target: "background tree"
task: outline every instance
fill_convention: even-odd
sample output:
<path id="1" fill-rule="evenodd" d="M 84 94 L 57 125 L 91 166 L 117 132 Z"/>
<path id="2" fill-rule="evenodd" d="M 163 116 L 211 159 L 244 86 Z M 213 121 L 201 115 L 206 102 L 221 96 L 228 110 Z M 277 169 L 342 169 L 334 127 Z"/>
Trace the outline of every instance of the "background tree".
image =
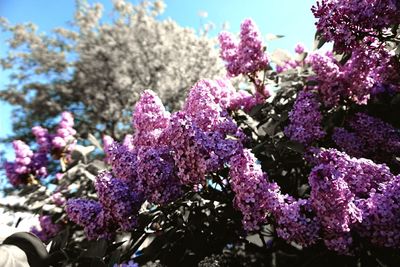
<path id="1" fill-rule="evenodd" d="M 10 82 L 0 93 L 0 98 L 15 106 L 13 113 L 13 130 L 15 134 L 12 138 L 31 138 L 30 131 L 31 127 L 40 123 L 50 127 L 54 124 L 54 118 L 63 110 L 73 111 L 81 135 L 85 137 L 89 133 L 98 134 L 103 133 L 119 139 L 126 133 L 130 118 L 131 110 L 143 89 L 151 89 L 156 91 L 170 110 L 178 109 L 185 97 L 185 91 L 198 80 L 206 77 L 211 78 L 223 74 L 222 64 L 218 58 L 214 40 L 203 36 L 198 36 L 192 29 L 184 28 L 169 19 L 161 21 L 157 17 L 164 11 L 165 5 L 162 1 L 144 1 L 136 6 L 122 0 L 116 0 L 110 20 L 102 18 L 102 8 L 100 4 L 89 5 L 83 1 L 77 1 L 75 17 L 70 28 L 56 28 L 51 34 L 38 33 L 35 25 L 31 23 L 12 25 L 2 18 L 1 28 L 12 35 L 8 40 L 9 54 L 0 61 L 4 70 L 11 70 Z"/>

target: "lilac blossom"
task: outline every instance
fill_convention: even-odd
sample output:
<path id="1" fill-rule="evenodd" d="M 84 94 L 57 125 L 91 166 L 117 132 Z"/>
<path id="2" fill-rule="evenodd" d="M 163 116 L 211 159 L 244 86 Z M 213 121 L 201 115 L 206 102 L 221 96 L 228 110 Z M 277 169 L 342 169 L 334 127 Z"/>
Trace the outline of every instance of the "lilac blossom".
<path id="1" fill-rule="evenodd" d="M 332 168 L 341 175 L 352 193 L 358 198 L 362 198 L 367 197 L 370 192 L 379 188 L 380 184 L 385 183 L 393 179 L 393 175 L 388 167 L 384 164 L 376 164 L 371 160 L 363 158 L 355 158 L 348 155 L 335 149 L 322 149 L 315 157 L 315 164 L 318 166 L 327 166 L 327 168 L 333 172 Z"/>
<path id="2" fill-rule="evenodd" d="M 344 87 L 340 86 L 340 81 L 342 77 L 342 74 L 336 60 L 331 56 L 315 53 L 308 56 L 306 61 L 311 65 L 312 69 L 316 75 L 309 79 L 317 80 L 318 84 L 317 88 L 319 93 L 320 94 L 324 104 L 327 106 L 334 106 L 338 104 L 340 100 L 341 96 L 345 95 Z"/>
<path id="3" fill-rule="evenodd" d="M 357 113 L 348 120 L 348 130 L 341 128 L 335 129 L 332 138 L 338 146 L 341 149 L 352 156 L 368 158 L 380 163 L 395 163 L 394 157 L 400 154 L 400 131 L 387 123 L 378 118 L 373 117 L 364 113 Z"/>
<path id="4" fill-rule="evenodd" d="M 313 215 L 308 216 L 307 213 L 312 214 L 312 209 L 308 201 L 304 200 L 300 200 L 296 201 L 292 198 L 281 193 L 279 186 L 275 183 L 269 182 L 266 174 L 262 172 L 261 167 L 256 161 L 256 157 L 248 150 L 246 149 L 231 158 L 230 167 L 230 181 L 232 189 L 235 193 L 234 202 L 235 206 L 242 212 L 243 216 L 242 222 L 245 230 L 250 231 L 258 230 L 260 226 L 266 223 L 270 213 L 276 222 L 276 228 L 278 236 L 284 239 L 288 242 L 295 242 L 303 246 L 307 246 L 315 243 L 319 238 L 319 223 Z"/>
<path id="5" fill-rule="evenodd" d="M 344 254 L 350 253 L 352 242 L 350 231 L 352 226 L 356 223 L 362 221 L 362 211 L 354 205 L 355 195 L 351 191 L 345 179 L 346 173 L 339 172 L 334 166 L 327 164 L 320 164 L 311 171 L 309 178 L 309 182 L 312 189 L 310 198 L 311 204 L 319 219 L 321 224 L 325 243 L 328 248 Z"/>
<path id="6" fill-rule="evenodd" d="M 138 173 L 137 179 L 141 184 L 141 188 L 143 188 L 144 193 L 149 201 L 158 204 L 165 204 L 178 198 L 182 193 L 182 186 L 175 171 L 175 166 L 171 151 L 168 147 L 160 147 L 141 148 L 138 152 L 137 174 Z"/>
<path id="7" fill-rule="evenodd" d="M 102 206 L 99 202 L 93 200 L 79 199 L 69 199 L 65 208 L 65 209 L 69 219 L 75 223 L 83 227 L 86 234 L 89 240 L 92 240 L 102 236 L 108 236 L 108 226 L 111 219 L 109 215 L 105 212 Z"/>
<path id="8" fill-rule="evenodd" d="M 289 112 L 289 117 L 290 123 L 284 130 L 285 135 L 289 137 L 291 140 L 299 142 L 305 145 L 309 145 L 313 142 L 318 140 L 324 137 L 326 133 L 322 128 L 322 117 L 321 113 L 319 109 L 320 105 L 318 101 L 317 94 L 311 91 L 301 91 L 298 95 L 291 112 Z"/>
<path id="9" fill-rule="evenodd" d="M 350 101 L 360 105 L 367 104 L 368 100 L 379 91 L 377 88 L 384 87 L 389 87 L 396 91 L 399 87 L 392 84 L 393 77 L 398 77 L 398 70 L 393 61 L 393 52 L 387 51 L 385 47 L 379 46 L 375 39 L 368 39 L 370 48 L 360 47 L 353 49 L 351 56 L 344 65 L 340 64 L 331 56 L 315 53 L 307 57 L 307 61 L 316 75 L 309 78 L 318 82 L 317 88 L 321 96 L 323 103 L 328 107 L 337 106 L 341 100 Z"/>
<path id="10" fill-rule="evenodd" d="M 201 80 L 192 87 L 186 100 L 182 111 L 203 131 L 208 132 L 220 132 L 224 134 L 236 135 L 239 139 L 243 137 L 235 122 L 230 118 L 227 112 L 222 106 L 227 104 L 229 96 L 229 105 L 231 106 L 235 93 L 226 83 L 211 81 L 213 80 Z M 227 90 L 226 94 L 224 96 L 225 90 Z"/>
<path id="11" fill-rule="evenodd" d="M 49 134 L 47 129 L 40 126 L 36 126 L 32 128 L 32 132 L 35 137 L 36 141 L 37 145 L 38 143 L 39 148 L 38 150 L 43 152 L 46 153 L 50 153 L 51 151 L 52 146 L 51 142 L 52 136 Z"/>
<path id="12" fill-rule="evenodd" d="M 127 147 L 117 142 L 113 142 L 112 144 L 107 147 L 106 153 L 108 160 L 112 168 L 112 170 L 115 176 L 128 182 L 132 182 L 133 183 L 136 177 L 137 154 L 136 150 L 131 150 Z"/>
<path id="13" fill-rule="evenodd" d="M 340 128 L 336 127 L 333 132 L 332 137 L 332 139 L 340 149 L 341 150 L 352 156 L 357 157 L 365 157 L 367 153 L 367 148 L 365 143 L 358 135 L 343 128 Z"/>
<path id="14" fill-rule="evenodd" d="M 49 242 L 52 238 L 56 236 L 62 229 L 62 226 L 59 224 L 53 223 L 51 216 L 47 215 L 40 215 L 39 217 L 40 227 L 32 227 L 30 231 L 37 236 L 45 243 Z"/>
<path id="15" fill-rule="evenodd" d="M 27 144 L 20 140 L 16 140 L 14 141 L 13 142 L 13 146 L 15 153 L 15 159 L 14 164 L 15 172 L 19 174 L 26 174 L 30 172 L 30 167 L 29 167 L 32 161 L 33 153 L 33 152 Z"/>
<path id="16" fill-rule="evenodd" d="M 270 207 L 271 212 L 276 222 L 276 231 L 278 236 L 288 242 L 294 242 L 302 246 L 306 247 L 316 243 L 320 238 L 320 233 L 321 227 L 320 222 L 314 214 L 312 207 L 309 200 L 302 199 L 296 200 L 286 195 L 282 195 L 277 189 L 273 190 L 269 190 L 268 193 L 269 205 L 273 205 L 273 208 Z M 276 184 L 274 188 L 278 188 Z"/>
<path id="17" fill-rule="evenodd" d="M 225 120 L 220 125 L 215 123 L 215 132 L 208 129 L 203 130 L 194 122 L 200 119 L 196 117 L 192 118 L 183 112 L 178 112 L 173 114 L 168 128 L 164 131 L 160 137 L 160 143 L 169 147 L 177 169 L 177 175 L 183 184 L 201 184 L 205 182 L 205 176 L 208 172 L 217 170 L 229 161 L 230 155 L 233 155 L 241 146 L 241 139 L 243 134 L 239 131 L 237 125 L 230 119 Z M 233 139 L 229 138 L 228 133 L 232 135 Z"/>
<path id="18" fill-rule="evenodd" d="M 222 32 L 221 34 L 220 32 L 218 39 L 219 39 L 220 47 L 220 55 L 221 59 L 225 61 L 225 66 L 229 76 L 237 76 L 241 74 L 240 64 L 238 61 L 238 45 L 234 38 L 230 33 L 226 32 Z"/>
<path id="19" fill-rule="evenodd" d="M 22 176 L 15 171 L 15 164 L 11 162 L 6 162 L 8 161 L 4 162 L 3 167 L 5 171 L 7 177 L 10 184 L 14 186 L 18 186 L 21 184 L 26 183 L 26 182 L 23 176 Z"/>
<path id="20" fill-rule="evenodd" d="M 266 54 L 264 51 L 264 44 L 263 46 L 261 35 L 257 27 L 254 22 L 250 19 L 246 19 L 241 23 L 240 36 L 240 42 L 238 48 L 238 60 L 241 66 L 241 73 L 245 74 L 248 73 L 253 73 L 257 71 L 265 69 L 268 64 L 268 59 Z"/>
<path id="21" fill-rule="evenodd" d="M 371 191 L 371 196 L 367 199 L 361 199 L 356 204 L 361 211 L 362 211 L 363 217 L 362 223 L 357 226 L 357 229 L 361 236 L 366 238 L 373 244 L 378 246 L 396 248 L 400 248 L 400 176 L 396 176 L 390 181 L 381 185 L 380 189 Z"/>
<path id="22" fill-rule="evenodd" d="M 151 145 L 156 141 L 160 134 L 162 129 L 166 128 L 168 126 L 170 114 L 166 111 L 164 106 L 159 98 L 152 90 L 146 90 L 142 93 L 141 97 L 135 106 L 132 118 L 132 125 L 135 131 L 135 134 L 132 141 L 134 146 L 146 146 Z"/>
<path id="23" fill-rule="evenodd" d="M 322 225 L 322 236 L 328 248 L 343 254 L 351 254 L 354 247 L 351 231 L 356 231 L 363 235 L 371 238 L 371 243 L 380 245 L 390 237 L 390 241 L 384 246 L 399 247 L 399 232 L 397 218 L 398 218 L 396 200 L 398 192 L 398 177 L 394 176 L 385 164 L 376 164 L 370 160 L 353 158 L 342 152 L 333 149 L 321 150 L 316 157 L 317 165 L 313 168 L 309 178 L 311 189 L 310 201 L 315 212 Z"/>
<path id="24" fill-rule="evenodd" d="M 142 203 L 141 192 L 134 191 L 130 189 L 127 183 L 120 179 L 113 177 L 111 173 L 106 171 L 103 171 L 97 176 L 95 186 L 99 200 L 103 208 L 113 219 L 117 223 L 118 223 L 123 230 L 131 230 L 137 225 L 136 216 Z"/>
<path id="25" fill-rule="evenodd" d="M 344 1 L 334 0 L 319 0 L 315 6 L 313 6 L 312 11 L 314 15 L 318 20 L 316 24 L 318 29 L 326 40 L 330 41 L 334 41 L 334 49 L 339 52 L 349 51 L 358 45 L 359 40 L 366 36 L 378 36 L 382 29 L 387 28 L 400 23 L 400 9 L 396 0 L 369 0 L 365 1 L 351 0 Z"/>
<path id="26" fill-rule="evenodd" d="M 223 110 L 216 100 L 210 89 L 216 85 L 212 81 L 208 80 L 201 80 L 194 85 L 191 89 L 185 102 L 183 110 L 187 116 L 191 117 L 194 123 L 204 131 L 211 131 L 215 130 L 220 125 L 222 121 L 226 119 L 223 113 Z"/>
<path id="27" fill-rule="evenodd" d="M 177 169 L 177 175 L 183 184 L 200 184 L 205 182 L 204 177 L 207 172 L 207 159 L 210 155 L 206 147 L 207 139 L 204 132 L 200 128 L 196 126 L 190 118 L 182 112 L 177 112 L 172 115 L 169 127 L 165 130 L 160 138 L 162 143 L 169 146 L 173 151 L 172 155 Z"/>
<path id="28" fill-rule="evenodd" d="M 34 173 L 35 177 L 40 178 L 45 177 L 48 175 L 47 166 L 49 161 L 48 158 L 48 154 L 43 152 L 44 151 L 37 151 L 39 152 L 35 152 L 32 158 L 32 162 L 31 167 L 34 171 Z"/>
<path id="29" fill-rule="evenodd" d="M 234 202 L 235 206 L 240 210 L 243 216 L 242 222 L 245 230 L 248 231 L 258 230 L 262 224 L 266 223 L 268 204 L 265 197 L 265 192 L 269 191 L 269 184 L 266 174 L 262 172 L 260 165 L 256 164 L 256 160 L 253 154 L 249 150 L 245 149 L 241 152 L 231 158 L 230 165 L 230 170 L 229 174 L 231 178 L 230 182 L 232 189 L 235 193 Z"/>
<path id="30" fill-rule="evenodd" d="M 241 23 L 240 38 L 240 42 L 236 43 L 233 38 L 229 33 L 224 32 L 219 35 L 220 49 L 220 56 L 225 62 L 228 75 L 233 76 L 237 76 L 240 74 L 248 74 L 257 72 L 266 68 L 268 64 L 268 58 L 264 50 L 264 46 L 262 42 L 261 35 L 255 23 L 250 19 L 246 19 Z"/>
<path id="31" fill-rule="evenodd" d="M 305 52 L 305 48 L 303 44 L 302 43 L 298 43 L 298 45 L 297 43 L 294 50 L 296 52 L 294 53 L 301 54 Z"/>
<path id="32" fill-rule="evenodd" d="M 400 155 L 400 131 L 389 124 L 377 118 L 368 115 L 364 113 L 357 113 L 349 122 L 350 127 L 359 137 L 366 145 L 371 154 L 391 154 Z"/>
<path id="33" fill-rule="evenodd" d="M 20 140 L 14 140 L 12 144 L 13 144 L 13 148 L 15 152 L 15 158 L 14 162 L 4 162 L 4 168 L 9 181 L 13 186 L 17 186 L 21 184 L 24 184 L 28 182 L 28 175 L 33 174 L 34 170 L 32 169 L 32 165 L 34 153 L 27 144 Z"/>
<path id="34" fill-rule="evenodd" d="M 49 134 L 47 129 L 40 126 L 36 126 L 32 128 L 32 132 L 36 139 L 36 143 L 38 144 L 38 149 L 34 154 L 32 160 L 32 164 L 33 168 L 35 171 L 35 175 L 38 177 L 43 177 L 47 176 L 47 167 L 49 160 L 48 161 L 48 156 L 51 152 L 52 146 L 51 142 L 52 136 Z"/>
<path id="35" fill-rule="evenodd" d="M 210 85 L 209 88 L 210 93 L 213 95 L 215 103 L 216 103 L 224 110 L 231 109 L 231 101 L 235 94 L 236 94 L 236 90 L 233 86 L 231 82 L 228 78 L 223 78 L 225 79 L 207 80 Z"/>
<path id="36" fill-rule="evenodd" d="M 72 151 L 76 143 L 76 140 L 74 136 L 76 134 L 76 130 L 73 128 L 74 122 L 73 115 L 69 112 L 65 111 L 61 113 L 61 120 L 58 125 L 56 132 L 52 137 L 52 142 L 53 152 L 59 157 L 63 156 L 63 152 L 68 156 Z"/>
<path id="37" fill-rule="evenodd" d="M 372 38 L 369 46 L 375 49 L 359 47 L 352 50 L 351 57 L 342 68 L 343 78 L 342 86 L 345 87 L 346 93 L 351 100 L 358 104 L 366 104 L 374 92 L 376 87 L 389 82 L 393 73 L 395 66 L 392 66 L 391 59 L 394 55 L 394 52 L 389 52 Z"/>

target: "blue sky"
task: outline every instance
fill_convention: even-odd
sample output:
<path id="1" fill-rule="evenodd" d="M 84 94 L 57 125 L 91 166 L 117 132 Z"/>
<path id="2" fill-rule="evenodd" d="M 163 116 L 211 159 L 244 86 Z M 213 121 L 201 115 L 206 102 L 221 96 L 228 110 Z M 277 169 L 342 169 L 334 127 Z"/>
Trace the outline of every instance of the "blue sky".
<path id="1" fill-rule="evenodd" d="M 238 32 L 241 21 L 246 18 L 252 18 L 257 24 L 264 36 L 269 33 L 284 35 L 285 37 L 281 39 L 270 41 L 267 45 L 270 51 L 279 48 L 291 50 L 298 41 L 305 44 L 311 50 L 315 31 L 314 20 L 310 8 L 317 0 L 250 0 L 246 1 L 240 0 L 166 0 L 167 9 L 160 19 L 170 17 L 181 25 L 198 29 L 202 23 L 213 22 L 217 27 L 209 34 L 215 36 L 221 28 L 224 22 L 229 22 L 231 32 Z M 5 17 L 13 24 L 31 21 L 39 26 L 39 31 L 50 32 L 53 27 L 67 26 L 67 22 L 73 18 L 75 4 L 75 0 L 0 0 L 0 16 Z M 12 107 L 0 101 L 0 138 L 11 133 L 11 111 Z M 89 0 L 88 3 L 101 2 L 104 6 L 104 16 L 110 15 L 112 4 L 111 0 Z M 4 43 L 6 36 L 0 32 L 0 57 L 4 56 L 7 51 Z M 0 91 L 7 82 L 7 74 L 0 70 Z M 208 18 L 202 18 L 198 15 L 201 10 L 208 13 Z M 139 0 L 130 0 L 135 4 Z"/>

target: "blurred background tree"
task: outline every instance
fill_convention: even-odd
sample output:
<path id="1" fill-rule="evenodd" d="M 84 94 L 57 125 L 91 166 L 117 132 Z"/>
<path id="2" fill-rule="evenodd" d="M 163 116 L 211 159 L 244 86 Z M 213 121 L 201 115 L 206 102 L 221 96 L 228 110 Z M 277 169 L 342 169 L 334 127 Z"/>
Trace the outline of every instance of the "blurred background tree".
<path id="1" fill-rule="evenodd" d="M 163 1 L 144 1 L 137 5 L 121 0 L 114 1 L 111 18 L 104 19 L 102 15 L 103 8 L 101 4 L 90 5 L 84 1 L 77 0 L 74 20 L 71 27 L 54 29 L 50 34 L 39 33 L 36 26 L 31 23 L 11 25 L 5 18 L 0 21 L 2 30 L 11 34 L 8 44 L 8 54 L 0 60 L 2 69 L 11 71 L 10 82 L 0 92 L 0 99 L 13 105 L 13 135 L 2 141 L 19 138 L 26 140 L 32 139 L 30 132 L 32 126 L 39 124 L 49 127 L 53 126 L 55 117 L 63 110 L 69 110 L 74 113 L 76 124 L 83 138 L 90 132 L 100 137 L 100 133 L 119 139 L 126 134 L 129 128 L 132 107 L 143 90 L 151 89 L 157 92 L 170 111 L 178 109 L 186 95 L 186 91 L 200 78 L 212 78 L 224 74 L 223 65 L 218 57 L 215 40 L 204 36 L 199 36 L 191 29 L 182 27 L 170 19 L 160 21 L 157 17 L 164 11 L 165 5 Z"/>

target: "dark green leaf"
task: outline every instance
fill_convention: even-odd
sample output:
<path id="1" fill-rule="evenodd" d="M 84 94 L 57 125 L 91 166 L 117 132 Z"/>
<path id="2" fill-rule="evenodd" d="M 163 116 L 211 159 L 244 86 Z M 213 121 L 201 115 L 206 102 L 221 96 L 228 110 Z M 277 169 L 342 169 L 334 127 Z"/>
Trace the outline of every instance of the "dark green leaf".
<path id="1" fill-rule="evenodd" d="M 86 251 L 82 253 L 82 257 L 91 258 L 101 258 L 104 256 L 107 249 L 107 241 L 104 239 L 99 239 L 101 240 L 93 241 L 92 241 L 87 250 L 88 251 Z"/>
<path id="2" fill-rule="evenodd" d="M 325 38 L 323 37 L 321 32 L 319 31 L 317 31 L 315 35 L 314 42 L 314 49 L 312 50 L 316 50 L 319 49 L 327 42 Z"/>

